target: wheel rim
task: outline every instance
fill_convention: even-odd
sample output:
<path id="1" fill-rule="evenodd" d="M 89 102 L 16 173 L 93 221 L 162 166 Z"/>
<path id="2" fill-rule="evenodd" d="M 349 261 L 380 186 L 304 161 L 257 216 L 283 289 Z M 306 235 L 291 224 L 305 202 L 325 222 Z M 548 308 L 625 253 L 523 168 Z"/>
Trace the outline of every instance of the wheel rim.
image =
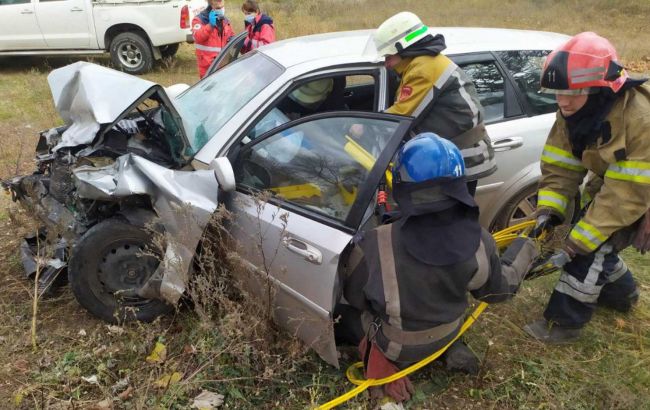
<path id="1" fill-rule="evenodd" d="M 95 294 L 103 300 L 112 300 L 125 307 L 135 307 L 144 305 L 152 301 L 138 296 L 137 291 L 151 276 L 155 271 L 159 263 L 159 257 L 148 251 L 142 241 L 135 239 L 124 239 L 115 241 L 105 247 L 101 253 L 102 257 L 97 266 Z"/>
<path id="2" fill-rule="evenodd" d="M 537 204 L 537 193 L 533 193 L 524 198 L 523 200 L 518 203 L 508 216 L 508 226 L 513 226 L 520 223 L 527 221 L 533 218 L 536 210 Z"/>
<path id="3" fill-rule="evenodd" d="M 131 43 L 124 43 L 119 46 L 117 54 L 121 64 L 126 67 L 133 69 L 138 67 L 142 62 L 143 58 L 141 50 L 135 45 Z"/>

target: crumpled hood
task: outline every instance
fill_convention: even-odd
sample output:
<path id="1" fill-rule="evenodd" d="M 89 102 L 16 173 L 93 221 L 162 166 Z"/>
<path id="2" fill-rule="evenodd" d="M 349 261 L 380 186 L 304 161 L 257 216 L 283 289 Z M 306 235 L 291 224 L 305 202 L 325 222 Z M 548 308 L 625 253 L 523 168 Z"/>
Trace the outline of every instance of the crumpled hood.
<path id="1" fill-rule="evenodd" d="M 54 70 L 47 76 L 56 109 L 68 127 L 62 135 L 61 141 L 54 147 L 54 151 L 64 147 L 71 147 L 91 143 L 102 126 L 115 122 L 125 111 L 146 94 L 151 95 L 154 91 L 168 100 L 163 87 L 158 84 L 132 75 L 87 62 L 78 62 Z"/>

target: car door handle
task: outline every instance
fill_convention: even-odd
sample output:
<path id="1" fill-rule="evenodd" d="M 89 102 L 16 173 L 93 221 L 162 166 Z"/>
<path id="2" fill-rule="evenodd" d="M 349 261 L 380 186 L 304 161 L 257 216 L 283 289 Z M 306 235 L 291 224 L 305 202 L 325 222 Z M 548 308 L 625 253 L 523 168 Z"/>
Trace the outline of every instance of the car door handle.
<path id="1" fill-rule="evenodd" d="M 19 13 L 24 14 L 34 14 L 34 11 L 26 9 L 23 10 Z"/>
<path id="2" fill-rule="evenodd" d="M 518 148 L 523 146 L 523 138 L 519 137 L 509 137 L 494 142 L 493 145 L 494 151 L 499 152 L 506 151 Z"/>
<path id="3" fill-rule="evenodd" d="M 74 7 L 70 9 L 73 12 L 78 12 L 83 11 L 83 9 L 78 7 Z"/>
<path id="4" fill-rule="evenodd" d="M 309 262 L 319 265 L 322 264 L 322 253 L 317 249 L 311 246 L 304 242 L 288 236 L 285 236 L 282 240 L 282 244 L 290 251 L 299 255 Z"/>

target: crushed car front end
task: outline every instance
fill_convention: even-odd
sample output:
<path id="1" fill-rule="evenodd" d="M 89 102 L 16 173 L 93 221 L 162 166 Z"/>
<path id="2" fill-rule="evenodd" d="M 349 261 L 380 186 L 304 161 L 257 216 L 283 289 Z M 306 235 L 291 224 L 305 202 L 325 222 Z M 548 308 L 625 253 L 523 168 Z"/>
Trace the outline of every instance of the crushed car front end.
<path id="1" fill-rule="evenodd" d="M 183 294 L 191 261 L 202 232 L 217 204 L 217 183 L 214 172 L 209 170 L 195 171 L 189 165 L 194 152 L 185 135 L 181 119 L 162 86 L 139 78 L 92 64 L 80 62 L 53 71 L 48 77 L 56 108 L 66 125 L 41 132 L 36 150 L 36 171 L 30 175 L 17 177 L 3 183 L 14 199 L 31 212 L 42 227 L 35 236 L 27 238 L 21 249 L 21 256 L 28 275 L 39 271 L 41 289 L 45 292 L 59 272 L 66 270 L 75 296 L 84 307 L 104 320 L 115 322 L 129 319 L 150 320 L 170 309 Z"/>

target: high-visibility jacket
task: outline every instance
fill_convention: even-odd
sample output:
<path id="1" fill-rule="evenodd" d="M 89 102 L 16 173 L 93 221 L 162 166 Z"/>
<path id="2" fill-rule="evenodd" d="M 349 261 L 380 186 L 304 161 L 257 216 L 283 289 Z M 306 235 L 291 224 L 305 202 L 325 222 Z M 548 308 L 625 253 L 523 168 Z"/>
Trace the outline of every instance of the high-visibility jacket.
<path id="1" fill-rule="evenodd" d="M 246 23 L 246 27 L 248 34 L 246 39 L 242 48 L 242 54 L 264 45 L 272 43 L 276 40 L 275 29 L 271 17 L 260 13 L 256 17 L 253 23 Z"/>
<path id="2" fill-rule="evenodd" d="M 475 298 L 491 303 L 501 302 L 513 296 L 538 253 L 533 242 L 525 238 L 517 238 L 500 259 L 493 238 L 486 230 L 482 229 L 479 248 L 469 258 L 450 265 L 435 266 L 421 262 L 410 254 L 401 238 L 402 233 L 395 223 L 381 226 L 368 232 L 358 246 L 353 249 L 344 281 L 344 295 L 350 305 L 363 312 L 362 321 L 365 333 L 374 322 L 376 331 L 369 335 L 388 359 L 399 362 L 411 362 L 418 361 L 444 346 L 458 333 L 468 307 L 467 293 L 471 293 Z"/>
<path id="3" fill-rule="evenodd" d="M 394 104 L 385 111 L 389 113 L 416 117 L 414 129 L 415 133 L 432 132 L 455 143 L 461 151 L 465 162 L 467 179 L 473 181 L 497 171 L 493 148 L 483 122 L 484 113 L 473 83 L 461 69 L 445 55 L 439 54 L 435 56 L 427 55 L 403 58 L 395 68 L 401 79 Z"/>
<path id="4" fill-rule="evenodd" d="M 209 14 L 212 7 L 207 7 L 192 20 L 192 32 L 195 43 L 197 62 L 200 77 L 203 78 L 212 61 L 216 58 L 224 47 L 234 34 L 233 30 L 228 19 L 225 18 L 217 20 L 217 26 L 214 27 L 209 24 Z"/>
<path id="5" fill-rule="evenodd" d="M 585 214 L 571 230 L 568 240 L 582 253 L 589 253 L 594 251 L 615 233 L 635 225 L 650 207 L 650 86 L 642 85 L 628 90 L 617 100 L 606 118 L 596 143 L 585 147 L 581 160 L 573 155 L 566 122 L 559 112 L 545 145 L 541 160 L 542 178 L 539 185 L 538 204 L 539 214 L 553 213 L 563 219 L 571 200 L 576 196 L 586 174 L 591 170 L 595 175 L 586 188 L 593 196 Z"/>

